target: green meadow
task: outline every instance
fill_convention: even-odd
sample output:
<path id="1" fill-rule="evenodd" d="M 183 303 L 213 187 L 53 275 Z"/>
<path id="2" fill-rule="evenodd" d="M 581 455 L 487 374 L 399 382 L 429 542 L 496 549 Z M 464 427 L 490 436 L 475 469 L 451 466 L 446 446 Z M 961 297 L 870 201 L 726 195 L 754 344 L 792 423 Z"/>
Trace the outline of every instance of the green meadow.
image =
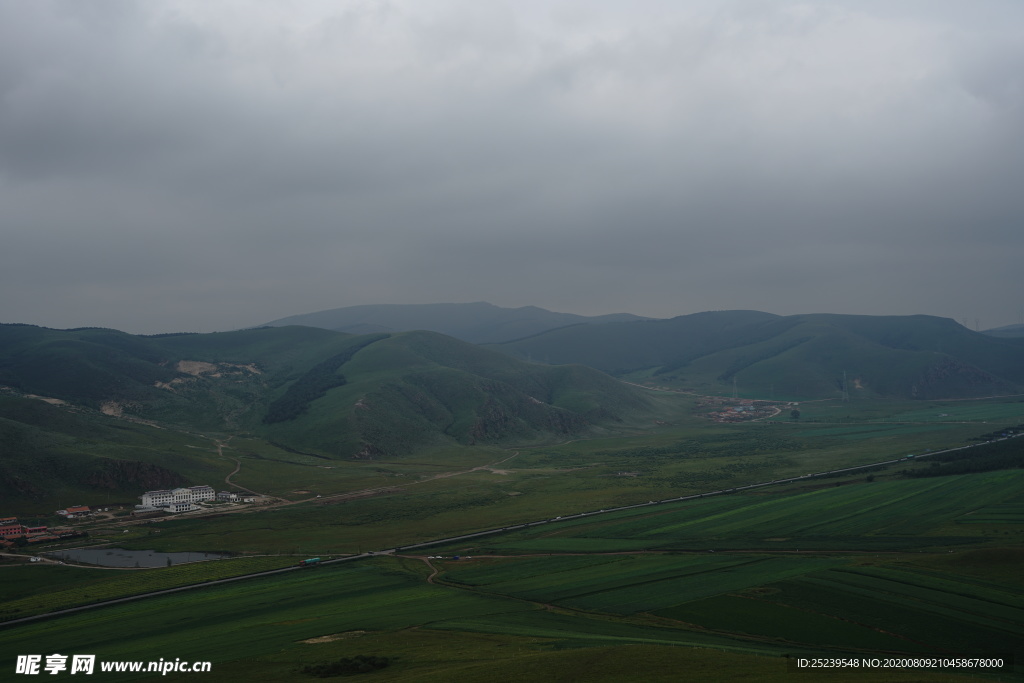
<path id="1" fill-rule="evenodd" d="M 970 423 L 915 424 L 878 422 L 849 424 L 794 423 L 714 425 L 694 415 L 692 405 L 683 403 L 677 424 L 661 425 L 617 436 L 545 446 L 513 448 L 445 448 L 395 460 L 323 461 L 313 456 L 288 452 L 252 439 L 231 439 L 220 461 L 235 457 L 241 468 L 231 481 L 253 490 L 278 495 L 297 504 L 253 514 L 232 514 L 196 520 L 174 519 L 152 524 L 150 533 L 117 540 L 132 548 L 270 553 L 342 554 L 413 543 L 470 531 L 715 490 L 900 457 L 967 443 L 993 426 Z M 898 469 L 925 466 L 910 462 L 875 474 L 883 478 L 894 476 Z M 858 514 L 861 503 L 854 495 L 849 504 L 849 514 Z M 340 493 L 367 491 L 366 495 L 330 499 Z"/>
<path id="2" fill-rule="evenodd" d="M 907 479 L 900 470 L 930 467 L 926 459 L 901 462 L 883 470 L 814 479 L 549 523 L 448 545 L 211 586 L 5 627 L 0 624 L 0 667 L 10 668 L 19 653 L 97 654 L 101 660 L 211 660 L 217 681 L 310 681 L 302 666 L 359 656 L 388 658 L 389 666 L 366 676 L 381 681 L 544 681 L 823 680 L 792 669 L 791 657 L 809 655 L 875 656 L 1017 655 L 1024 640 L 1024 469 Z M 131 530 L 94 526 L 93 542 L 108 537 L 124 547 L 270 554 L 150 570 L 106 570 L 61 566 L 0 566 L 0 618 L 8 619 L 288 564 L 300 556 L 334 556 L 690 493 L 704 492 L 966 444 L 981 434 L 1017 424 L 1017 403 L 977 402 L 978 421 L 922 423 L 896 417 L 925 409 L 919 404 L 893 404 L 839 420 L 730 425 L 707 424 L 686 407 L 676 422 L 593 440 L 507 449 L 447 449 L 390 461 L 319 463 L 316 457 L 237 437 L 222 452 L 243 464 L 233 480 L 246 487 L 289 492 L 292 500 L 383 486 L 389 490 L 351 499 L 313 499 L 264 511 L 154 522 Z M 829 672 L 828 681 L 1023 680 L 1021 674 L 895 670 Z M 191 680 L 194 676 L 119 673 L 110 680 Z M 207 442 L 204 458 L 223 461 Z"/>
<path id="3" fill-rule="evenodd" d="M 274 556 L 236 558 L 187 564 L 155 570 L 86 569 L 64 565 L 4 567 L 0 589 L 0 622 L 118 598 L 294 565 L 297 560 L 291 557 Z"/>
<path id="4" fill-rule="evenodd" d="M 433 552 L 448 558 L 380 557 L 199 589 L 13 627 L 4 632 L 0 655 L 6 662 L 25 652 L 95 653 L 102 659 L 211 661 L 219 680 L 309 680 L 299 669 L 307 664 L 360 655 L 389 658 L 391 665 L 372 675 L 382 680 L 484 680 L 514 680 L 520 664 L 546 680 L 614 680 L 608 675 L 575 679 L 570 662 L 608 661 L 608 672 L 623 671 L 621 659 L 645 653 L 633 666 L 647 680 L 671 680 L 671 669 L 700 661 L 703 668 L 770 681 L 792 676 L 785 656 L 811 653 L 873 656 L 1008 655 L 1019 649 L 1024 626 L 1020 537 L 997 532 L 1024 530 L 1004 520 L 962 523 L 974 511 L 996 505 L 1019 505 L 1024 494 L 1024 471 L 1005 471 L 921 480 L 896 480 L 703 499 L 550 524 Z M 957 680 L 955 672 L 865 672 L 850 680 Z M 690 540 L 733 547 L 715 552 L 682 548 Z M 664 549 L 617 548 L 616 541 L 639 539 Z M 57 594 L 89 588 L 63 575 Z M 752 538 L 779 548 L 741 549 Z M 574 541 L 599 541 L 603 547 L 572 548 Z M 888 550 L 869 547 L 873 539 L 893 542 Z M 949 527 L 965 527 L 965 536 L 948 536 Z M 801 551 L 790 548 L 786 538 L 800 538 Z M 906 540 L 917 537 L 928 543 L 911 548 Z M 169 569 L 131 575 L 169 575 Z M 120 673 L 119 680 L 146 680 Z M 13 568 L 23 574 L 44 568 Z M 1020 677 L 1003 671 L 1003 681 Z"/>

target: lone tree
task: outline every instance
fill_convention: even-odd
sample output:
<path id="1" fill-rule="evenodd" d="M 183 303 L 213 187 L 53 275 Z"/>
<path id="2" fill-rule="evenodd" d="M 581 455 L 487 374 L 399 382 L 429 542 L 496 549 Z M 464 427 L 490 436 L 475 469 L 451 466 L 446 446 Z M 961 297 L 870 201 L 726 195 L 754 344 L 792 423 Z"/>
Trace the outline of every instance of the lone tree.
<path id="1" fill-rule="evenodd" d="M 796 409 L 794 409 L 790 411 L 790 415 L 791 419 L 795 420 L 799 420 L 801 415 L 800 410 Z"/>

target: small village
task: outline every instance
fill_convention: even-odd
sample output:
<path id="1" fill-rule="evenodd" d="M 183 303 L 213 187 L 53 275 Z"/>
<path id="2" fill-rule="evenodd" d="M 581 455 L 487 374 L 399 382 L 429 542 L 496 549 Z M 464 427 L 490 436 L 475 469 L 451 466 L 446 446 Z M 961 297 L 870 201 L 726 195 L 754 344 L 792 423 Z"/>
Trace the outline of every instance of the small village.
<path id="1" fill-rule="evenodd" d="M 55 515 L 67 523 L 54 525 L 22 523 L 17 516 L 0 516 L 0 549 L 5 550 L 88 537 L 88 532 L 78 527 L 83 521 L 108 520 L 119 518 L 152 519 L 191 512 L 206 511 L 223 506 L 265 503 L 266 497 L 249 493 L 242 494 L 226 491 L 215 492 L 208 484 L 164 490 L 148 491 L 139 496 L 141 503 L 128 510 L 126 505 L 104 505 L 100 506 L 74 505 L 55 511 Z"/>
<path id="2" fill-rule="evenodd" d="M 58 541 L 87 536 L 84 532 L 68 527 L 50 527 L 45 525 L 29 526 L 21 524 L 17 517 L 2 517 L 0 521 L 0 548 L 7 549 L 48 542 Z"/>
<path id="3" fill-rule="evenodd" d="M 700 397 L 696 409 L 706 417 L 717 423 L 733 423 L 748 422 L 771 418 L 780 414 L 785 409 L 795 409 L 798 404 L 787 402 L 744 399 L 710 396 Z"/>

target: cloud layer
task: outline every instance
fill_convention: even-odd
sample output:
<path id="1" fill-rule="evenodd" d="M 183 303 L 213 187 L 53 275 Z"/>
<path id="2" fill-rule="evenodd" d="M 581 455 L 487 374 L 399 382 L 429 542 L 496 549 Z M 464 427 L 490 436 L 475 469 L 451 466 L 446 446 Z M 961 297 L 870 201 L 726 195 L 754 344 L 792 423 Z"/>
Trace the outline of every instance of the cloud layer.
<path id="1" fill-rule="evenodd" d="M 588 314 L 622 311 L 665 317 L 708 309 L 942 315 L 986 327 L 1019 322 L 1024 241 L 1024 7 L 1018 3 L 884 2 L 492 2 L 451 1 L 245 2 L 0 1 L 0 320 L 54 326 L 102 325 L 138 332 L 231 329 L 297 313 L 349 305 L 483 300 Z"/>

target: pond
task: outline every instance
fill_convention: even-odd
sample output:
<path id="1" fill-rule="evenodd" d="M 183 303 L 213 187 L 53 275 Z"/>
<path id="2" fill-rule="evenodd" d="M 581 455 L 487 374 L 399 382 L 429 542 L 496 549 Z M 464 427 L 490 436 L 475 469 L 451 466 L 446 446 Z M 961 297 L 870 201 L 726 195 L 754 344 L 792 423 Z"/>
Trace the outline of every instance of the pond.
<path id="1" fill-rule="evenodd" d="M 109 567 L 135 567 L 148 568 L 163 567 L 207 560 L 223 559 L 230 556 L 226 554 L 199 552 L 178 552 L 168 553 L 149 550 L 130 550 L 115 548 L 83 548 L 44 553 L 48 557 L 59 560 Z"/>

